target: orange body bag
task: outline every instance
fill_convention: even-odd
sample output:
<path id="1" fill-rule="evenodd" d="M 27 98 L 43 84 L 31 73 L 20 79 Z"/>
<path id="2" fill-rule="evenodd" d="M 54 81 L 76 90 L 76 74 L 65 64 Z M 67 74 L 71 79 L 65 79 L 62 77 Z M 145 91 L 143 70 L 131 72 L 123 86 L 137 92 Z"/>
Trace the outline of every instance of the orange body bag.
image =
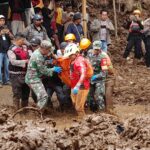
<path id="1" fill-rule="evenodd" d="M 59 77 L 66 85 L 71 86 L 70 75 L 70 64 L 71 62 L 69 58 L 65 59 L 61 58 L 58 58 L 57 61 L 57 65 L 61 67 L 62 69 L 62 71 L 59 75 Z"/>

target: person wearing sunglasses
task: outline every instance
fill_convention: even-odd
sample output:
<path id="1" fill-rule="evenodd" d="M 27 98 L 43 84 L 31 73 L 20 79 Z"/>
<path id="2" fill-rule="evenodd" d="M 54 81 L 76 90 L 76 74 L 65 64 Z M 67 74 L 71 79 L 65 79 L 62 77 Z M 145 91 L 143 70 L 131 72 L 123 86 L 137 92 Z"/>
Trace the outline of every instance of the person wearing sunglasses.
<path id="1" fill-rule="evenodd" d="M 33 23 L 26 28 L 24 32 L 25 38 L 26 36 L 27 41 L 31 41 L 31 39 L 36 38 L 40 39 L 42 42 L 42 40 L 46 40 L 50 41 L 50 40 L 47 34 L 46 30 L 44 26 L 42 26 L 43 21 L 43 17 L 41 15 L 37 14 L 36 13 L 33 17 Z"/>

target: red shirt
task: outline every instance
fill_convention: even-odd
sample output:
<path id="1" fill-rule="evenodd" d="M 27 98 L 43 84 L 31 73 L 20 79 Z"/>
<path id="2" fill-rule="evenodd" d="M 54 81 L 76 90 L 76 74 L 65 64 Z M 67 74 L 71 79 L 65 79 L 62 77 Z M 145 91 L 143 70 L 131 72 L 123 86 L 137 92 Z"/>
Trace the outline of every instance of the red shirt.
<path id="1" fill-rule="evenodd" d="M 14 13 L 13 12 L 12 19 L 12 20 L 17 21 L 22 21 L 23 20 L 21 16 L 21 13 L 16 13 L 18 12 Z M 20 7 L 19 2 L 15 0 L 15 5 L 14 3 L 15 7 L 15 8 L 19 8 Z"/>
<path id="2" fill-rule="evenodd" d="M 39 4 L 40 4 L 40 0 L 32 0 L 32 4 L 34 8 L 35 7 Z"/>
<path id="3" fill-rule="evenodd" d="M 71 84 L 71 88 L 75 88 L 73 87 L 77 86 L 81 89 L 89 89 L 90 85 L 90 80 L 86 78 L 86 63 L 84 57 L 80 55 L 79 54 L 73 62 L 72 61 L 70 68 L 71 66 L 70 76 Z"/>

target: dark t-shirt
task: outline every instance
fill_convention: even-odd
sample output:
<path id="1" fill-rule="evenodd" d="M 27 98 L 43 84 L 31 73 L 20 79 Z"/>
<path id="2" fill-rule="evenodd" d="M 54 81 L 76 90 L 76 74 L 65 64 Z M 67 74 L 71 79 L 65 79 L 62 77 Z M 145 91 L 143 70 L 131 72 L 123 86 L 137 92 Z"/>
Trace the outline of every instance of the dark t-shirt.
<path id="1" fill-rule="evenodd" d="M 31 8 L 31 0 L 23 0 L 24 4 L 24 8 Z"/>
<path id="2" fill-rule="evenodd" d="M 6 35 L 1 35 L 0 38 L 0 53 L 7 53 L 8 50 L 10 46 L 11 42 L 9 36 L 5 34 Z"/>
<path id="3" fill-rule="evenodd" d="M 51 26 L 51 21 L 53 16 L 50 18 L 49 16 L 52 12 L 53 11 L 48 8 L 43 7 L 42 9 L 43 21 L 43 26 L 46 28 L 49 38 L 54 34 L 53 28 L 52 30 Z"/>
<path id="4" fill-rule="evenodd" d="M 42 10 L 43 19 L 43 23 L 45 27 L 50 27 L 51 21 L 53 19 L 48 16 L 53 12 L 48 8 L 43 7 Z"/>

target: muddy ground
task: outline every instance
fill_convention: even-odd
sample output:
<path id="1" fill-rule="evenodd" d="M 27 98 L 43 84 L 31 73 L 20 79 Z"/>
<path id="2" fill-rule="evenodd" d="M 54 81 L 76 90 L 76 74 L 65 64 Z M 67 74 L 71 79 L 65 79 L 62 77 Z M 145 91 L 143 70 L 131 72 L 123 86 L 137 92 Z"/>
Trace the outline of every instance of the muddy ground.
<path id="1" fill-rule="evenodd" d="M 5 86 L 0 89 L 0 109 L 1 107 L 0 116 L 0 150 L 81 150 L 145 150 L 150 150 L 150 70 L 147 69 L 142 61 L 135 65 L 132 64 L 133 60 L 131 54 L 130 58 L 125 65 L 121 65 L 122 56 L 126 43 L 127 32 L 120 27 L 119 30 L 120 35 L 118 40 L 113 39 L 113 43 L 109 49 L 114 66 L 116 70 L 116 83 L 113 95 L 114 105 L 113 115 L 105 113 L 100 113 L 94 114 L 87 110 L 87 116 L 82 120 L 76 117 L 75 112 L 68 109 L 63 113 L 56 110 L 52 110 L 43 116 L 44 120 L 41 120 L 38 113 L 29 111 L 25 114 L 21 113 L 12 118 L 13 113 L 12 104 L 12 94 L 10 86 Z M 53 97 L 54 103 L 56 104 L 56 98 Z M 30 99 L 30 106 L 32 102 L 32 99 Z"/>

